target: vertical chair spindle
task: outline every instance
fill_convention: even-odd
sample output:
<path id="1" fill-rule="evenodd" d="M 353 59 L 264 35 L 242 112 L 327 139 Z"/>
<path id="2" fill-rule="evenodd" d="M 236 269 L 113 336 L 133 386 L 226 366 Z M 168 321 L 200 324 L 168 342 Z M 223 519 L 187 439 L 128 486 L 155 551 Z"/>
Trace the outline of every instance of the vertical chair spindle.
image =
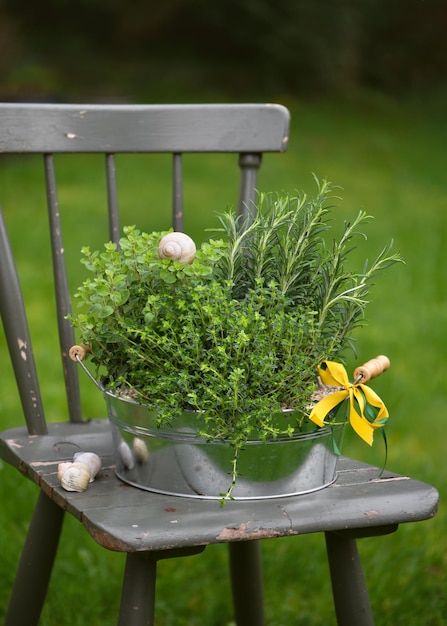
<path id="1" fill-rule="evenodd" d="M 241 215 L 245 218 L 250 218 L 256 196 L 256 191 L 258 171 L 260 167 L 262 159 L 262 154 L 241 153 L 239 156 L 239 165 L 241 173 L 238 212 Z"/>
<path id="2" fill-rule="evenodd" d="M 172 208 L 172 225 L 175 231 L 183 231 L 184 226 L 183 213 L 184 208 L 183 203 L 183 184 L 182 161 L 182 153 L 173 153 L 173 185 Z"/>
<path id="3" fill-rule="evenodd" d="M 48 210 L 50 226 L 53 267 L 55 285 L 57 314 L 59 337 L 65 384 L 69 415 L 72 422 L 82 422 L 81 405 L 78 372 L 76 365 L 69 357 L 69 349 L 75 342 L 75 336 L 73 328 L 65 317 L 71 313 L 71 303 L 69 293 L 68 281 L 64 257 L 64 249 L 61 226 L 53 154 L 44 154 L 44 160 Z"/>
<path id="4" fill-rule="evenodd" d="M 115 155 L 111 153 L 105 154 L 106 162 L 107 199 L 108 210 L 109 230 L 109 236 L 110 240 L 118 245 L 120 237 L 119 212 L 118 207 Z"/>

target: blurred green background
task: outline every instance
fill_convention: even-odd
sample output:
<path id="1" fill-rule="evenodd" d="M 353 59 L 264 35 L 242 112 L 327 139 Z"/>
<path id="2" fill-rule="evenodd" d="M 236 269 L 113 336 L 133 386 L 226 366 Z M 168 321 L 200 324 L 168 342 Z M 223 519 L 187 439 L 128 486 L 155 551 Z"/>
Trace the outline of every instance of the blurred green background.
<path id="1" fill-rule="evenodd" d="M 440 0 L 229 0 L 222 2 L 167 0 L 163 4 L 118 0 L 0 2 L 0 100 L 80 102 L 202 102 L 277 101 L 289 107 L 293 116 L 288 153 L 265 156 L 259 182 L 261 190 L 315 190 L 312 172 L 339 185 L 339 220 L 351 219 L 361 207 L 373 216 L 366 241 L 358 240 L 357 261 L 374 256 L 392 237 L 407 263 L 391 268 L 374 287 L 367 326 L 356 333 L 359 358 L 350 357 L 350 368 L 381 352 L 390 356 L 392 368 L 373 384 L 390 409 L 388 469 L 435 484 L 441 494 L 441 508 L 434 520 L 401 527 L 396 535 L 359 541 L 377 626 L 441 626 L 447 622 L 446 516 L 442 502 L 447 493 L 444 426 L 447 411 L 446 300 L 447 174 L 447 37 L 447 4 Z M 0 196 L 23 281 L 48 419 L 54 421 L 66 416 L 54 326 L 42 161 L 37 157 L 0 159 Z M 75 521 L 68 519 L 41 622 L 42 626 L 113 625 L 116 621 L 124 557 L 100 550 Z M 335 623 L 322 536 L 307 536 L 264 542 L 267 626 L 327 626 Z M 198 557 L 159 563 L 157 625 L 227 626 L 231 623 L 226 546 L 212 546 Z M 83 279 L 78 255 L 82 244 L 100 247 L 107 237 L 102 160 L 94 155 L 82 160 L 62 156 L 55 162 L 62 181 L 59 194 L 72 289 Z M 169 158 L 119 158 L 119 191 L 124 223 L 134 223 L 146 230 L 166 228 L 170 221 Z M 217 224 L 214 213 L 235 203 L 238 189 L 233 156 L 191 157 L 186 160 L 186 231 L 199 240 L 209 235 L 204 230 Z M 4 463 L 0 467 L 0 624 L 37 491 Z M 3 337 L 0 333 L 0 429 L 16 425 L 22 419 Z M 385 454 L 379 440 L 372 450 L 348 434 L 343 448 L 346 454 L 381 466 Z M 85 415 L 103 415 L 103 402 L 89 381 L 83 381 Z"/>
<path id="2" fill-rule="evenodd" d="M 447 8 L 444 0 L 225 0 L 170 0 L 160 3 L 142 0 L 63 0 L 3 0 L 0 4 L 0 95 L 4 98 L 99 98 L 114 99 L 138 97 L 150 101 L 164 96 L 176 101 L 186 97 L 200 100 L 218 95 L 233 99 L 247 96 L 270 99 L 274 96 L 296 94 L 346 93 L 364 87 L 399 95 L 431 89 L 445 83 L 447 64 Z"/>

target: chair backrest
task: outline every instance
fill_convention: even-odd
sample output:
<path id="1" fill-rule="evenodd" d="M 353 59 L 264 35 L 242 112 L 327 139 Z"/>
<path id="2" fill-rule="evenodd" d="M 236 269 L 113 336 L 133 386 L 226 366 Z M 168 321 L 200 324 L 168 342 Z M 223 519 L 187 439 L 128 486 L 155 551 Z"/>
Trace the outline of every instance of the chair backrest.
<path id="1" fill-rule="evenodd" d="M 289 111 L 281 105 L 262 104 L 220 105 L 96 105 L 0 104 L 0 154 L 43 154 L 47 202 L 50 225 L 58 326 L 70 421 L 82 421 L 78 369 L 68 356 L 69 348 L 75 343 L 74 332 L 65 317 L 72 311 L 64 255 L 61 222 L 54 162 L 54 155 L 58 153 L 104 153 L 110 240 L 117 242 L 120 235 L 115 155 L 119 153 L 172 153 L 172 225 L 175 230 L 183 230 L 183 188 L 182 157 L 184 153 L 213 153 L 226 152 L 238 154 L 240 173 L 239 213 L 249 216 L 255 193 L 258 170 L 263 152 L 283 152 L 287 147 L 289 127 Z M 28 430 L 33 434 L 45 434 L 46 426 L 23 300 L 3 218 L 0 211 L 0 309 Z"/>

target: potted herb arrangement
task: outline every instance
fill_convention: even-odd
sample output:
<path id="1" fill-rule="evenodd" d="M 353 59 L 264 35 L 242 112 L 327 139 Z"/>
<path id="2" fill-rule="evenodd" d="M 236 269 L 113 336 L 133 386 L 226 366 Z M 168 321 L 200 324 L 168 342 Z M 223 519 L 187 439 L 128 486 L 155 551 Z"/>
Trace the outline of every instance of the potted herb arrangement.
<path id="1" fill-rule="evenodd" d="M 356 272 L 348 267 L 349 255 L 369 218 L 362 210 L 351 223 L 337 224 L 329 202 L 334 189 L 326 181 L 319 185 L 316 196 L 260 193 L 248 220 L 229 212 L 220 215 L 220 229 L 197 249 L 191 238 L 179 232 L 143 233 L 133 226 L 125 228 L 119 246 L 108 242 L 102 252 L 84 248 L 82 262 L 92 275 L 76 291 L 82 310 L 69 318 L 79 333 L 81 345 L 72 348 L 72 357 L 82 363 L 86 351 L 96 369 L 94 377 L 105 394 L 117 453 L 117 474 L 126 481 L 144 489 L 193 497 L 221 499 L 277 497 L 320 489 L 335 480 L 335 462 L 346 421 L 370 444 L 374 430 L 383 426 L 389 416 L 382 402 L 364 382 L 389 365 L 381 356 L 350 384 L 341 361 L 347 349 L 352 348 L 352 331 L 363 322 L 371 283 L 380 272 L 401 259 L 387 244 L 371 264 Z"/>

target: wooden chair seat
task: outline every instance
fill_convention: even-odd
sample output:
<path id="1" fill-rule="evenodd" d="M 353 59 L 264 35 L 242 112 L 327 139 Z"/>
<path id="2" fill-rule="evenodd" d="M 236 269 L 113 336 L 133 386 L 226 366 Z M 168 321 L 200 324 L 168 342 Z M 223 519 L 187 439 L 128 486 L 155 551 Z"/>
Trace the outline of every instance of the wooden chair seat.
<path id="1" fill-rule="evenodd" d="M 83 424 L 49 424 L 49 434 L 44 437 L 29 436 L 25 428 L 4 431 L 0 441 L 2 457 L 36 483 L 46 495 L 81 522 L 95 541 L 107 549 L 123 552 L 147 551 L 160 552 L 178 548 L 204 547 L 208 544 L 251 539 L 262 539 L 317 532 L 349 532 L 357 536 L 371 536 L 395 531 L 399 523 L 420 521 L 432 517 L 436 509 L 438 494 L 436 489 L 418 481 L 356 461 L 341 457 L 338 462 L 337 479 L 334 484 L 313 493 L 299 496 L 260 500 L 227 502 L 222 508 L 213 500 L 169 496 L 137 489 L 122 482 L 115 476 L 112 440 L 108 420 L 99 419 Z M 62 489 L 57 478 L 57 467 L 61 461 L 70 461 L 77 450 L 95 451 L 102 459 L 102 468 L 95 480 L 84 493 L 68 493 Z"/>

